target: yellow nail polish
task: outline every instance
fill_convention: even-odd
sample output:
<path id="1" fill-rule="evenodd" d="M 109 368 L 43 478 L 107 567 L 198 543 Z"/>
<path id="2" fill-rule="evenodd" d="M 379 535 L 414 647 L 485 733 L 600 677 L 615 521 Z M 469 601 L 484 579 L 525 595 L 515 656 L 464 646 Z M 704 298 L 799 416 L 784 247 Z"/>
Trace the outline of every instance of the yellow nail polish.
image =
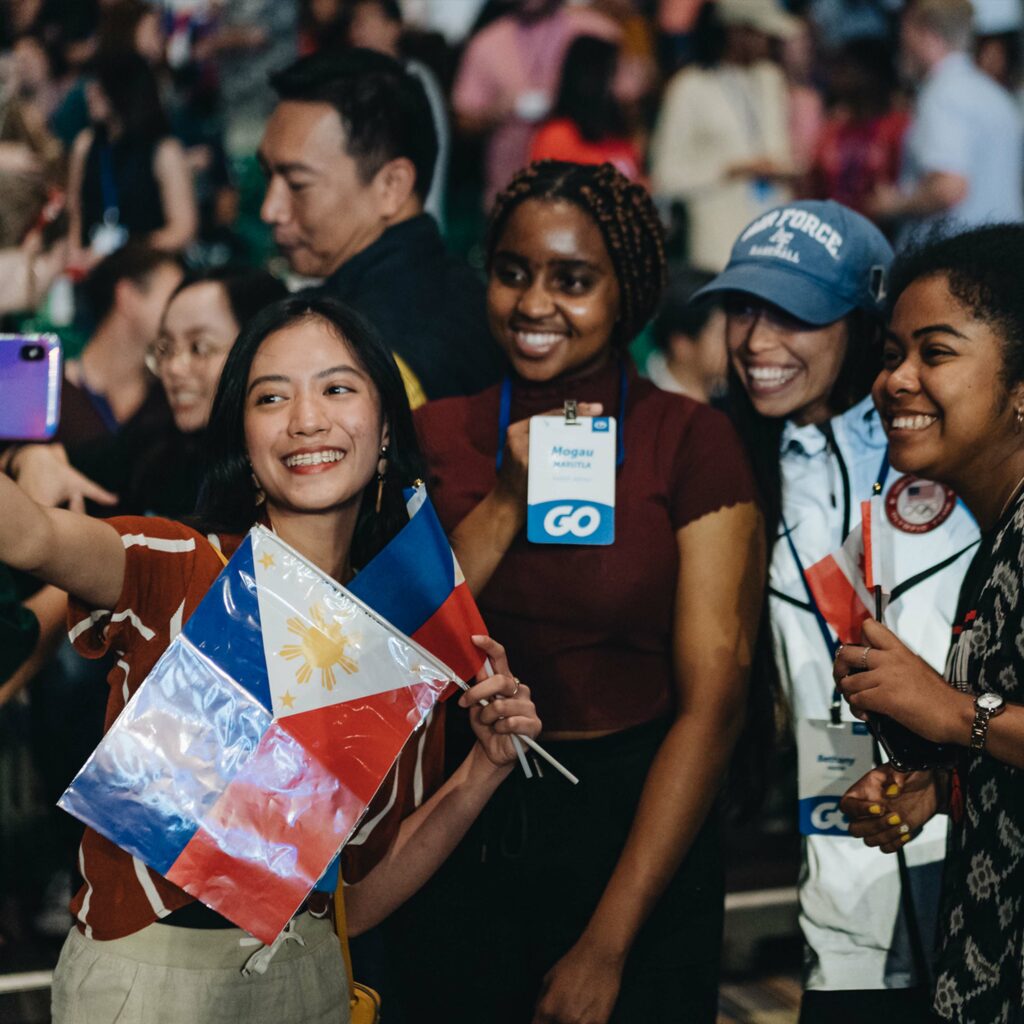
<path id="1" fill-rule="evenodd" d="M 897 784 L 893 783 L 885 790 L 885 795 L 889 797 L 893 797 L 898 796 L 900 792 L 900 788 Z"/>
<path id="2" fill-rule="evenodd" d="M 891 814 L 887 820 L 888 824 L 893 826 L 901 824 L 901 817 L 897 814 Z"/>
<path id="3" fill-rule="evenodd" d="M 909 842 L 912 837 L 910 834 L 905 834 L 900 836 L 900 840 L 899 841 L 903 844 Z"/>
<path id="4" fill-rule="evenodd" d="M 868 809 L 870 814 L 878 816 L 882 813 L 882 807 L 878 804 L 871 804 Z"/>

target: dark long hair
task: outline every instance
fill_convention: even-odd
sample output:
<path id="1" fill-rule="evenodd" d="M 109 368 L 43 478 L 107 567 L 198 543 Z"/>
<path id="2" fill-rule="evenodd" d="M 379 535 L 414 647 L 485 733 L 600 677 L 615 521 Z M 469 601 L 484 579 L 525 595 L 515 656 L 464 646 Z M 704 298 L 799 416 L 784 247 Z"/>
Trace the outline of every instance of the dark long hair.
<path id="1" fill-rule="evenodd" d="M 730 769 L 728 792 L 730 806 L 742 817 L 757 811 L 767 794 L 776 761 L 780 714 L 787 714 L 773 647 L 767 589 L 762 604 L 760 624 L 751 671 L 747 717 Z M 728 411 L 748 453 L 761 499 L 769 564 L 779 534 L 782 504 L 780 454 L 779 447 L 785 419 L 761 416 L 755 409 L 743 385 L 730 365 Z M 830 393 L 829 406 L 839 414 L 863 399 L 869 392 L 881 365 L 882 321 L 860 310 L 855 310 L 845 317 L 848 332 L 845 356 Z"/>
<path id="2" fill-rule="evenodd" d="M 170 126 L 159 93 L 159 86 L 153 71 L 141 56 L 133 52 L 111 52 L 98 54 L 91 65 L 91 73 L 102 89 L 122 129 L 122 136 L 126 141 L 153 143 L 170 134 Z M 97 126 L 106 131 L 109 135 L 109 126 Z"/>
<path id="3" fill-rule="evenodd" d="M 606 138 L 624 136 L 628 130 L 625 116 L 612 88 L 618 60 L 619 47 L 610 41 L 590 36 L 579 36 L 570 46 L 563 65 L 559 89 L 552 113 L 552 118 L 566 118 L 574 123 L 585 140 L 596 143 Z"/>
<path id="4" fill-rule="evenodd" d="M 375 513 L 376 480 L 370 481 L 363 493 L 352 546 L 352 565 L 363 566 L 408 522 L 402 488 L 423 477 L 424 469 L 401 376 L 392 355 L 373 328 L 359 314 L 336 300 L 312 294 L 300 294 L 276 302 L 260 311 L 245 324 L 225 363 L 214 401 L 208 431 L 208 449 L 206 473 L 196 513 L 203 530 L 232 533 L 246 532 L 257 520 L 256 489 L 245 443 L 244 426 L 246 398 L 252 361 L 265 338 L 301 321 L 320 320 L 348 344 L 358 363 L 374 383 L 380 398 L 382 417 L 389 429 L 389 466 L 385 481 L 381 513 Z"/>

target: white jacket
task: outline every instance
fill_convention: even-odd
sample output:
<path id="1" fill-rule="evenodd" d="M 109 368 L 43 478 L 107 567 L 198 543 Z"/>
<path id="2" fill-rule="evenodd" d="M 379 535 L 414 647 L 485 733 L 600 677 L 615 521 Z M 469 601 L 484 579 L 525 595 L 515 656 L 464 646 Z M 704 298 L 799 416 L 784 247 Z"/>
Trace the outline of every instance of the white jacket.
<path id="1" fill-rule="evenodd" d="M 916 984 L 905 928 L 899 918 L 900 885 L 896 857 L 884 855 L 851 837 L 806 836 L 800 883 L 800 921 L 807 945 L 805 986 L 814 990 L 900 988 Z M 804 569 L 839 549 L 847 532 L 860 522 L 860 502 L 870 497 L 886 452 L 886 438 L 870 397 L 830 422 L 834 444 L 819 427 L 786 424 L 780 446 L 784 516 Z M 895 571 L 897 587 L 884 618 L 888 627 L 941 673 L 949 643 L 961 580 L 976 549 L 978 526 L 959 501 L 946 519 L 926 533 L 895 532 Z M 833 687 L 830 654 L 808 601 L 790 545 L 780 538 L 774 548 L 769 579 L 773 638 L 782 682 L 794 718 L 828 719 Z M 930 951 L 945 849 L 946 820 L 937 817 L 905 849 L 913 880 L 914 896 L 926 951 Z M 888 496 L 902 475 L 890 469 L 883 489 Z M 852 720 L 848 706 L 843 704 L 843 717 Z"/>

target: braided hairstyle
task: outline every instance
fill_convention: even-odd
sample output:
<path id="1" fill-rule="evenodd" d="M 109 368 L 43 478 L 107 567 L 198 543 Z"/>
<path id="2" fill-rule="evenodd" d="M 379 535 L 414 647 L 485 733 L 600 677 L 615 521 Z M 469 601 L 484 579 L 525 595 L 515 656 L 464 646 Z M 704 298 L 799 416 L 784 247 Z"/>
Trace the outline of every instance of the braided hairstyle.
<path id="1" fill-rule="evenodd" d="M 624 347 L 637 335 L 654 313 L 666 282 L 667 266 L 662 225 L 648 191 L 628 179 L 611 164 L 585 165 L 545 159 L 532 164 L 518 172 L 495 200 L 486 237 L 487 269 L 491 269 L 495 251 L 510 216 L 521 203 L 530 199 L 571 202 L 589 215 L 599 228 L 614 269 L 620 292 L 620 315 L 612 335 L 613 344 Z"/>

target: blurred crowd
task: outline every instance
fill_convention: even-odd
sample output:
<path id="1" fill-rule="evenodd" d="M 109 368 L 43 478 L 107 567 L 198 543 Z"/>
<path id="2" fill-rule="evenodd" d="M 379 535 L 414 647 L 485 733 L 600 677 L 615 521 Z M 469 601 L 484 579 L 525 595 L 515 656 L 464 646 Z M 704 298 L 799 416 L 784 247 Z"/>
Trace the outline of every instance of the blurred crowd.
<path id="1" fill-rule="evenodd" d="M 650 193 L 664 234 L 664 252 L 652 257 L 618 184 L 606 205 L 587 195 L 594 222 L 624 236 L 614 272 L 643 298 L 645 280 L 668 268 L 668 286 L 649 326 L 627 340 L 640 373 L 662 389 L 721 406 L 729 377 L 723 304 L 690 301 L 728 265 L 738 238 L 763 234 L 765 248 L 798 256 L 805 235 L 837 259 L 843 240 L 823 214 L 759 221 L 787 203 L 831 199 L 872 222 L 897 252 L 941 223 L 965 227 L 1024 220 L 1024 10 L 1021 0 L 326 0 L 9 0 L 0 11 L 0 313 L 5 331 L 57 331 L 65 346 L 65 384 L 57 445 L 0 449 L 0 466 L 42 505 L 68 504 L 95 514 L 189 516 L 199 495 L 208 420 L 222 369 L 239 331 L 265 304 L 310 286 L 353 306 L 372 323 L 396 358 L 411 406 L 475 394 L 502 381 L 510 362 L 497 343 L 495 277 L 506 286 L 524 271 L 494 246 L 503 208 L 545 193 L 516 174 L 536 160 L 611 166 Z M 23 877 L 27 864 L 11 841 L 44 803 L 52 805 L 101 735 L 114 656 L 86 663 L 64 637 L 66 599 L 0 567 L 4 622 L 21 640 L 0 653 L 0 863 Z M 63 816 L 31 869 L 28 902 L 0 904 L 0 954 L 30 933 L 66 935 L 79 829 Z M 521 329 L 520 348 L 544 355 L 547 328 Z M 439 423 L 439 438 L 470 428 Z"/>

